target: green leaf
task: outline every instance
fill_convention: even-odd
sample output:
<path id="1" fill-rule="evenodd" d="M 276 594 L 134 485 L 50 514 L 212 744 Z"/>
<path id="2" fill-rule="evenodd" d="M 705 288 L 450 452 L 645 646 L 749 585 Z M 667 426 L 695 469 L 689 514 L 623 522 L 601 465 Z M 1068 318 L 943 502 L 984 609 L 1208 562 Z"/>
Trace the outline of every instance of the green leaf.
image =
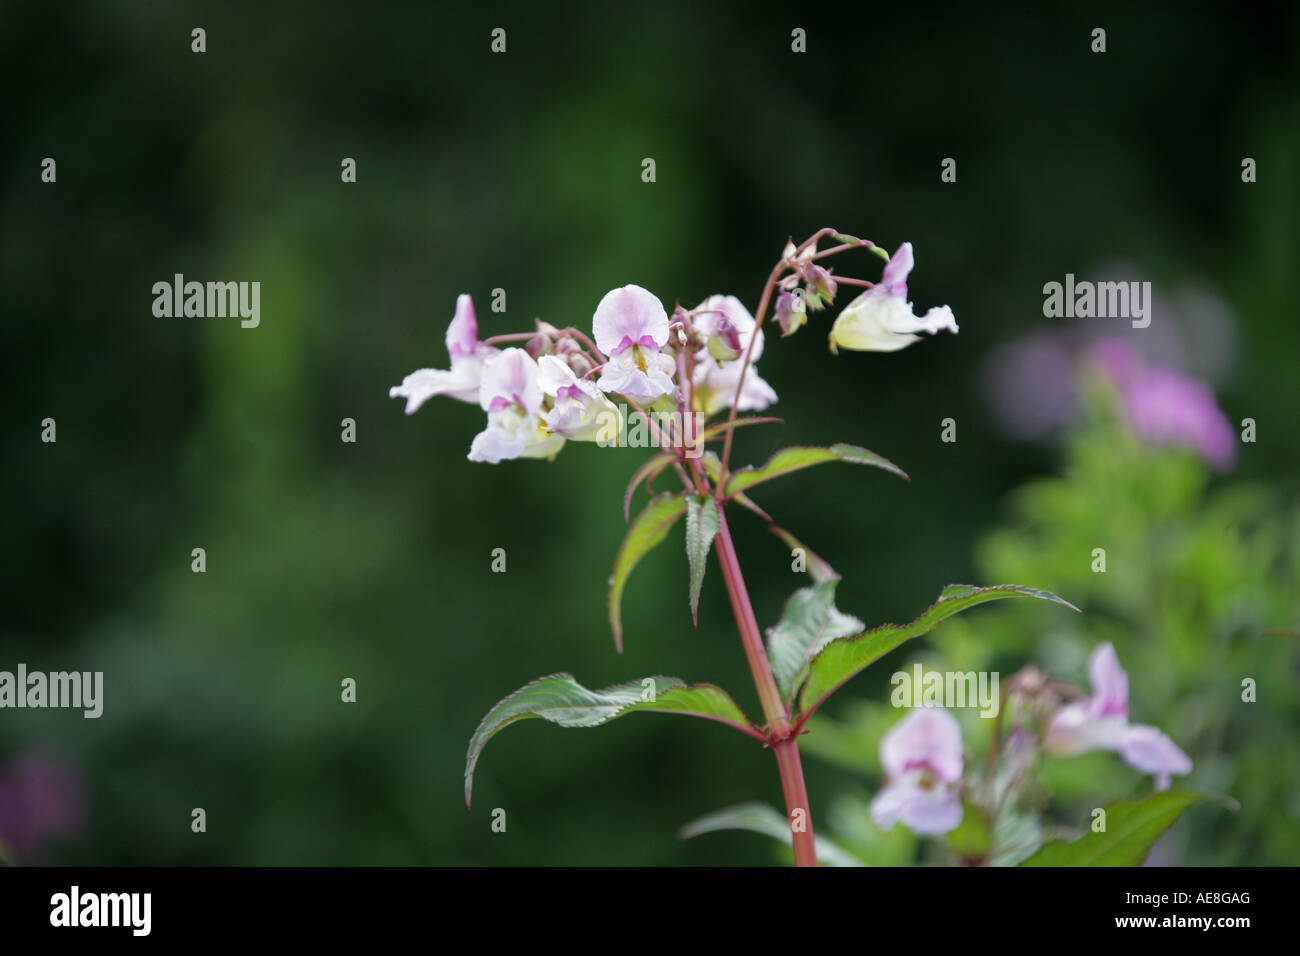
<path id="1" fill-rule="evenodd" d="M 673 523 L 686 511 L 687 503 L 682 497 L 664 493 L 650 501 L 631 526 L 620 547 L 610 579 L 607 603 L 610 623 L 618 653 L 622 653 L 621 600 L 630 573 L 643 556 L 664 540 Z"/>
<path id="2" fill-rule="evenodd" d="M 706 833 L 728 830 L 743 830 L 768 835 L 793 849 L 793 837 L 789 823 L 779 812 L 766 804 L 751 802 L 724 809 L 696 820 L 682 829 L 679 834 L 680 838 L 687 839 Z M 815 835 L 814 840 L 818 863 L 829 866 L 861 867 L 862 863 L 858 859 L 829 840 Z"/>
<path id="3" fill-rule="evenodd" d="M 783 541 L 793 551 L 797 549 L 802 551 L 807 572 L 815 584 L 821 584 L 827 581 L 840 579 L 840 575 L 825 561 L 786 530 L 772 524 L 768 529 Z"/>
<path id="4" fill-rule="evenodd" d="M 686 551 L 688 559 L 690 579 L 689 597 L 693 621 L 698 627 L 698 604 L 709 551 L 720 524 L 716 502 L 711 498 L 690 495 L 687 500 L 686 533 Z"/>
<path id="5" fill-rule="evenodd" d="M 833 640 L 861 633 L 865 626 L 859 619 L 839 611 L 834 605 L 837 580 L 828 580 L 821 584 L 797 590 L 787 601 L 780 622 L 767 630 L 768 656 L 782 698 L 788 700 L 793 692 L 795 678 L 815 655 Z"/>
<path id="6" fill-rule="evenodd" d="M 675 453 L 669 452 L 662 452 L 649 459 L 640 466 L 632 477 L 625 492 L 624 503 L 625 523 L 630 521 L 630 505 L 634 492 L 641 482 L 645 481 L 649 490 L 654 478 L 678 459 Z"/>
<path id="7" fill-rule="evenodd" d="M 725 495 L 729 497 L 755 485 L 795 471 L 826 462 L 839 461 L 882 468 L 910 481 L 907 475 L 893 463 L 869 450 L 848 444 L 836 444 L 828 448 L 797 446 L 778 451 L 760 468 L 748 467 L 735 471 L 729 479 Z"/>
<path id="8" fill-rule="evenodd" d="M 1075 842 L 1051 842 L 1019 865 L 1024 866 L 1140 866 L 1156 840 L 1165 833 L 1187 808 L 1197 803 L 1223 799 L 1190 792 L 1170 790 L 1156 793 L 1140 801 L 1121 800 L 1105 808 L 1105 832 L 1090 831 Z"/>
<path id="9" fill-rule="evenodd" d="M 976 605 L 1004 598 L 1033 598 L 1051 601 L 1078 611 L 1073 605 L 1048 591 L 1015 585 L 980 587 L 968 585 L 949 585 L 942 590 L 939 600 L 908 625 L 886 624 L 852 637 L 845 637 L 826 644 L 793 681 L 793 686 L 799 689 L 800 712 L 804 715 L 810 714 L 846 681 L 907 640 L 926 634 L 946 618 Z"/>
<path id="10" fill-rule="evenodd" d="M 481 721 L 470 740 L 465 771 L 465 793 L 467 806 L 471 801 L 473 774 L 479 757 L 487 742 L 506 725 L 522 719 L 540 718 L 564 727 L 594 727 L 632 711 L 655 711 L 698 716 L 728 725 L 760 740 L 765 739 L 726 692 L 712 684 L 687 685 L 679 679 L 659 676 L 625 683 L 594 691 L 581 686 L 569 673 L 559 673 L 535 680 L 498 702 Z"/>

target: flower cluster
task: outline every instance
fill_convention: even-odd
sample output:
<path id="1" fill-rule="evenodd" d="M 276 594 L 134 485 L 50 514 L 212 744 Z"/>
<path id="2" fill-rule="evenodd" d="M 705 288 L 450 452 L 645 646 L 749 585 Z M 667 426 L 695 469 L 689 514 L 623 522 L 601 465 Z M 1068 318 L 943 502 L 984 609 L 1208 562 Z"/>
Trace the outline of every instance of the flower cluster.
<path id="1" fill-rule="evenodd" d="M 1028 669 L 1011 686 L 1048 705 L 1044 713 L 1046 727 L 1037 738 L 1021 727 L 1008 736 L 1022 750 L 1031 750 L 1036 739 L 1048 756 L 1069 757 L 1096 750 L 1116 751 L 1125 762 L 1141 772 L 1154 775 L 1156 790 L 1168 789 L 1171 776 L 1191 773 L 1192 760 L 1166 735 L 1155 727 L 1128 723 L 1128 679 L 1110 642 L 1096 647 L 1088 666 L 1093 693 L 1058 706 L 1053 692 L 1035 668 Z M 963 817 L 963 794 L 972 787 L 963 778 L 964 766 L 961 730 L 956 720 L 945 710 L 934 707 L 914 709 L 882 738 L 879 756 L 888 781 L 871 804 L 872 817 L 883 830 L 900 821 L 919 834 L 942 834 L 957 828 Z"/>
<path id="2" fill-rule="evenodd" d="M 418 369 L 390 390 L 390 396 L 405 398 L 407 415 L 438 395 L 478 405 L 488 414 L 487 426 L 473 439 L 468 459 L 492 463 L 519 458 L 553 458 L 568 440 L 617 444 L 624 421 L 616 400 L 639 410 L 670 407 L 711 416 L 726 410 L 761 411 L 777 401 L 775 389 L 758 374 L 756 364 L 763 352 L 762 312 L 757 320 L 734 295 L 711 295 L 693 309 L 676 308 L 671 317 L 658 297 L 638 285 L 626 285 L 606 293 L 594 310 L 591 339 L 574 328 L 560 329 L 539 321 L 534 331 L 479 340 L 477 317 L 469 294 L 460 295 L 446 338 L 450 369 Z M 781 264 L 782 275 L 765 293 L 777 292 L 775 314 L 785 336 L 805 323 L 807 310 L 819 311 L 833 303 L 840 282 L 853 282 L 867 289 L 837 317 L 830 334 L 831 350 L 895 351 L 919 339 L 915 332 L 958 331 L 954 317 L 945 305 L 917 319 L 906 299 L 906 280 L 914 262 L 910 243 L 904 243 L 887 263 L 880 283 L 835 278 L 817 259 L 847 248 L 876 248 L 861 239 L 819 254 L 815 238 L 800 248 L 788 243 Z M 525 340 L 526 347 L 497 348 L 500 343 Z"/>

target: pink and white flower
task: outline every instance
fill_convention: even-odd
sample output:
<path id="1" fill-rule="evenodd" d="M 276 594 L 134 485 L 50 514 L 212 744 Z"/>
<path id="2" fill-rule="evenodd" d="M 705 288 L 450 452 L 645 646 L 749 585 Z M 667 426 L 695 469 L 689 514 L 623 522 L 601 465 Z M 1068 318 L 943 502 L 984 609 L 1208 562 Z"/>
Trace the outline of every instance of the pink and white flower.
<path id="1" fill-rule="evenodd" d="M 538 360 L 540 384 L 544 393 L 552 398 L 552 408 L 543 414 L 545 428 L 553 434 L 570 440 L 611 442 L 616 441 L 621 431 L 622 420 L 618 409 L 592 382 L 579 378 L 565 361 L 554 355 L 544 355 Z"/>
<path id="2" fill-rule="evenodd" d="M 931 308 L 923 317 L 916 316 L 907 297 L 906 281 L 914 263 L 911 243 L 903 243 L 884 268 L 881 281 L 852 300 L 841 312 L 832 326 L 830 341 L 832 353 L 839 348 L 864 351 L 897 351 L 921 339 L 917 332 L 935 333 L 944 329 L 957 333 L 958 327 L 951 309 L 947 306 Z"/>
<path id="3" fill-rule="evenodd" d="M 479 392 L 479 404 L 488 414 L 488 426 L 473 439 L 468 460 L 492 463 L 522 457 L 553 458 L 564 445 L 564 437 L 550 433 L 542 417 L 544 394 L 540 381 L 537 362 L 523 349 L 510 348 L 489 359 L 484 365 Z"/>
<path id="4" fill-rule="evenodd" d="M 637 285 L 628 285 L 608 292 L 598 305 L 593 318 L 593 331 L 598 348 L 609 357 L 596 386 L 604 392 L 621 394 L 636 401 L 650 403 L 675 391 L 672 377 L 675 367 L 675 359 L 661 351 L 668 344 L 669 332 L 668 317 L 660 300 L 647 290 Z"/>
<path id="5" fill-rule="evenodd" d="M 756 329 L 756 322 L 740 301 L 733 296 L 712 295 L 693 310 L 695 328 L 704 337 L 706 344 L 695 355 L 694 382 L 697 408 L 709 416 L 733 404 L 743 368 L 745 377 L 740 393 L 738 407 L 739 411 L 762 410 L 777 401 L 777 395 L 770 385 L 758 375 L 756 365 L 764 347 L 763 332 Z M 745 369 L 745 358 L 753 338 L 753 352 L 750 367 Z"/>
<path id="6" fill-rule="evenodd" d="M 390 397 L 403 397 L 407 399 L 406 414 L 413 414 L 430 398 L 441 395 L 472 404 L 479 403 L 479 389 L 485 363 L 499 353 L 497 349 L 479 342 L 476 316 L 470 295 L 464 293 L 458 297 L 456 311 L 448 327 L 445 338 L 451 365 L 450 370 L 421 369 L 406 376 L 402 384 L 390 389 Z"/>
<path id="7" fill-rule="evenodd" d="M 1072 756 L 1099 749 L 1116 751 L 1125 762 L 1144 773 L 1155 774 L 1157 790 L 1168 789 L 1171 774 L 1183 775 L 1192 771 L 1192 761 L 1169 737 L 1153 726 L 1128 724 L 1128 679 L 1110 642 L 1097 646 L 1090 659 L 1088 667 L 1093 695 L 1064 705 L 1052 716 L 1044 736 L 1044 747 L 1047 752 L 1060 756 Z"/>
<path id="8" fill-rule="evenodd" d="M 881 738 L 880 757 L 888 782 L 871 803 L 871 813 L 878 826 L 888 831 L 899 820 L 918 834 L 941 834 L 957 828 L 963 816 L 961 786 L 964 764 L 960 726 L 947 710 L 926 707 L 913 710 Z"/>

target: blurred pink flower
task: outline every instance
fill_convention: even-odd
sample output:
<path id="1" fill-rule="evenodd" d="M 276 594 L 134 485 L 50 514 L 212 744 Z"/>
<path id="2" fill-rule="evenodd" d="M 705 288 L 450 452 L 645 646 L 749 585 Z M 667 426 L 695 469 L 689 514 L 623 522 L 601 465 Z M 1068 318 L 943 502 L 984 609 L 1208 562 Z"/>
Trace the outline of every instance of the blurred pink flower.
<path id="1" fill-rule="evenodd" d="M 1193 762 L 1169 737 L 1153 726 L 1128 724 L 1129 681 L 1110 642 L 1098 646 L 1090 658 L 1088 667 L 1093 695 L 1064 705 L 1052 716 L 1044 736 L 1044 749 L 1057 756 L 1072 756 L 1099 749 L 1117 751 L 1125 762 L 1144 773 L 1155 774 L 1157 790 L 1168 789 L 1171 774 L 1183 775 L 1191 772 Z"/>
<path id="2" fill-rule="evenodd" d="M 19 859 L 30 859 L 50 840 L 75 834 L 85 823 L 87 801 L 84 780 L 78 767 L 47 751 L 30 750 L 19 754 L 0 774 L 0 841 Z"/>
<path id="3" fill-rule="evenodd" d="M 1155 446 L 1176 445 L 1194 449 L 1213 469 L 1228 471 L 1236 461 L 1237 438 L 1233 427 L 1218 405 L 1212 392 L 1205 384 L 1166 366 L 1143 366 L 1132 347 L 1122 340 L 1110 339 L 1098 343 L 1093 353 L 1097 363 L 1120 392 L 1125 416 L 1131 428 L 1144 442 Z"/>
<path id="4" fill-rule="evenodd" d="M 943 834 L 957 827 L 963 816 L 960 787 L 964 767 L 960 727 L 946 709 L 920 708 L 912 711 L 881 739 L 880 756 L 888 781 L 871 803 L 871 813 L 878 826 L 887 830 L 900 820 L 913 831 L 923 834 Z"/>
<path id="5" fill-rule="evenodd" d="M 1061 429 L 1078 420 L 1082 409 L 1077 389 L 1078 365 L 1100 348 L 1102 354 L 1126 351 L 1129 359 L 1123 366 L 1136 373 L 1143 362 L 1172 367 L 1215 388 L 1229 378 L 1236 349 L 1236 320 L 1230 307 L 1213 288 L 1194 283 L 1180 285 L 1166 295 L 1154 283 L 1151 307 L 1152 321 L 1148 328 L 1131 329 L 1125 322 L 1113 327 L 1094 319 L 1059 320 L 994 348 L 983 360 L 982 388 L 1002 432 L 1017 440 L 1050 440 Z M 1141 272 L 1120 263 L 1107 265 L 1093 274 L 1093 281 L 1147 281 Z"/>

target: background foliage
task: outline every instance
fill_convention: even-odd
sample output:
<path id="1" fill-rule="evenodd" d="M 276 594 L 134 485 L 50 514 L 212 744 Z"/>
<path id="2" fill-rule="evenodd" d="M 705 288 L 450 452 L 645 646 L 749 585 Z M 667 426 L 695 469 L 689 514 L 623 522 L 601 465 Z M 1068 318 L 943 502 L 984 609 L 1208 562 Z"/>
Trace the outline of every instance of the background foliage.
<path id="1" fill-rule="evenodd" d="M 817 11 L 785 5 L 540 5 L 100 3 L 0 5 L 0 50 L 7 96 L 0 201 L 5 536 L 0 666 L 105 671 L 106 714 L 0 713 L 0 765 L 33 751 L 56 753 L 84 779 L 84 824 L 28 858 L 75 863 L 751 863 L 771 860 L 771 845 L 746 833 L 671 840 L 683 823 L 724 805 L 781 798 L 771 756 L 720 727 L 645 716 L 579 735 L 532 720 L 501 736 L 479 767 L 474 811 L 464 810 L 461 775 L 467 738 L 492 702 L 538 675 L 564 670 L 592 688 L 658 672 L 722 685 L 757 710 L 719 576 L 706 576 L 698 632 L 690 628 L 685 561 L 667 546 L 644 561 L 624 602 L 626 654 L 614 656 L 602 602 L 637 454 L 571 446 L 555 462 L 484 466 L 464 461 L 480 412 L 444 401 L 407 420 L 386 390 L 414 367 L 439 364 L 456 293 L 474 293 L 486 335 L 546 321 L 586 325 L 603 291 L 631 281 L 690 306 L 712 292 L 736 293 L 750 308 L 785 239 L 830 224 L 888 245 L 915 242 L 914 299 L 953 305 L 963 331 L 895 355 L 827 355 L 821 321 L 762 358 L 786 425 L 739 432 L 736 462 L 759 462 L 783 444 L 861 443 L 905 467 L 913 484 L 856 468 L 823 468 L 762 489 L 761 504 L 841 571 L 840 606 L 869 622 L 912 619 L 948 581 L 1011 581 L 1055 590 L 1090 612 L 1063 632 L 1033 609 L 984 610 L 940 629 L 933 644 L 954 663 L 1018 668 L 1029 655 L 1077 673 L 1090 641 L 1113 638 L 1133 681 L 1136 713 L 1189 743 L 1200 786 L 1232 792 L 1244 805 L 1229 823 L 1197 808 L 1175 833 L 1174 860 L 1296 862 L 1296 643 L 1251 636 L 1259 623 L 1297 627 L 1294 506 L 1300 443 L 1294 354 L 1300 125 L 1294 9 L 1280 18 L 1178 3 L 1060 13 L 1039 7 Z M 1185 329 L 1185 365 L 1212 360 L 1228 417 L 1260 422 L 1228 486 L 1184 460 L 1136 461 L 1093 430 L 1062 447 L 1007 438 L 988 402 L 990 349 L 1043 329 L 1041 285 L 1120 263 L 1168 291 L 1190 285 L 1220 297 L 1233 317 L 1219 340 Z M 262 282 L 262 324 L 154 318 L 150 286 L 174 275 Z M 784 546 L 742 513 L 731 521 L 762 625 L 774 623 L 795 581 Z M 855 825 L 836 796 L 874 782 L 833 762 L 808 760 L 814 818 Z M 1087 784 L 1128 793 L 1136 776 L 1107 757 L 1060 764 L 1065 808 L 1083 806 Z M 827 727 L 885 699 L 888 673 L 919 650 L 908 647 L 827 706 Z M 1262 701 L 1248 712 L 1217 696 L 1243 666 L 1258 671 Z M 1087 574 L 1086 556 L 1103 530 L 1125 542 L 1105 579 Z M 879 730 L 840 735 L 839 744 L 873 760 Z M 789 53 L 791 27 L 809 29 L 809 54 Z M 1153 324 L 1151 341 L 1186 320 L 1174 309 Z M 1087 52 L 1093 26 L 1108 28 L 1109 52 Z M 57 186 L 38 182 L 42 157 L 58 159 Z M 487 52 L 494 26 L 508 28 L 508 54 Z M 506 316 L 484 308 L 492 288 L 508 290 Z M 358 159 L 358 184 L 339 183 L 341 157 Z M 958 418 L 958 443 L 939 442 L 940 419 Z M 191 27 L 207 28 L 208 53 L 189 52 Z M 958 183 L 939 182 L 943 156 L 958 158 Z M 358 680 L 357 704 L 339 704 L 342 677 Z M 491 808 L 508 810 L 508 834 L 489 832 Z M 1239 181 L 1245 155 L 1259 160 L 1260 182 Z M 38 442 L 45 416 L 58 420 L 58 444 Z M 357 419 L 358 443 L 339 442 L 342 417 Z M 190 549 L 207 549 L 207 574 L 190 573 Z M 207 808 L 208 833 L 189 832 L 194 806 Z M 508 550 L 508 573 L 489 573 L 494 547 Z M 640 182 L 645 156 L 656 158 L 658 182 Z"/>

